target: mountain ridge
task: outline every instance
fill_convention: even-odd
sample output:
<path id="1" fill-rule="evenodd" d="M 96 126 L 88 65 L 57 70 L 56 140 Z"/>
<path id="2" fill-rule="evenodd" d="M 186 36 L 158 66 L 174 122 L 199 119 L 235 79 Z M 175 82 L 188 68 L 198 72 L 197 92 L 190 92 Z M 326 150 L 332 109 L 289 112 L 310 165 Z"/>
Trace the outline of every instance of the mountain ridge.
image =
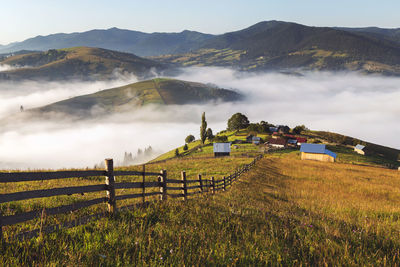
<path id="1" fill-rule="evenodd" d="M 210 34 L 204 34 L 199 32 L 186 30 L 178 33 L 163 33 L 161 32 L 147 33 L 131 30 L 121 29 L 114 27 L 105 30 L 97 29 L 83 32 L 65 33 L 57 33 L 44 36 L 40 35 L 25 40 L 21 42 L 17 42 L 0 47 L 0 53 L 6 53 L 15 52 L 21 50 L 38 50 L 43 51 L 51 49 L 60 49 L 69 47 L 84 46 L 101 48 L 136 54 L 139 56 L 152 56 L 167 53 L 186 52 L 191 50 L 197 42 L 214 36 Z"/>
<path id="2" fill-rule="evenodd" d="M 110 79 L 119 73 L 126 73 L 133 74 L 139 77 L 145 78 L 153 75 L 152 72 L 158 72 L 167 69 L 166 64 L 156 62 L 150 59 L 142 58 L 132 54 L 98 48 L 84 47 L 71 47 L 73 48 L 60 49 L 56 50 L 54 49 L 43 52 L 37 52 L 12 56 L 0 62 L 1 63 L 15 68 L 14 69 L 0 72 L 0 79 L 7 80 L 20 80 L 24 79 L 45 80 L 58 80 L 77 79 L 81 80 L 102 79 Z"/>
<path id="3" fill-rule="evenodd" d="M 356 71 L 364 73 L 374 73 L 400 76 L 400 42 L 395 41 L 397 34 L 400 41 L 400 30 L 396 29 L 362 28 L 361 30 L 357 28 L 315 27 L 290 22 L 278 21 L 262 21 L 247 28 L 218 35 L 210 35 L 186 30 L 179 33 L 156 33 L 148 34 L 140 32 L 113 28 L 106 30 L 94 30 L 83 33 L 74 33 L 78 36 L 86 34 L 86 44 L 94 46 L 113 46 L 115 50 L 135 50 L 138 55 L 151 55 L 150 59 L 175 66 L 215 66 L 230 67 L 248 71 L 293 70 Z M 67 41 L 64 45 L 71 45 L 71 35 L 61 34 L 59 40 L 68 35 Z M 108 36 L 107 41 L 103 44 L 105 32 Z"/>

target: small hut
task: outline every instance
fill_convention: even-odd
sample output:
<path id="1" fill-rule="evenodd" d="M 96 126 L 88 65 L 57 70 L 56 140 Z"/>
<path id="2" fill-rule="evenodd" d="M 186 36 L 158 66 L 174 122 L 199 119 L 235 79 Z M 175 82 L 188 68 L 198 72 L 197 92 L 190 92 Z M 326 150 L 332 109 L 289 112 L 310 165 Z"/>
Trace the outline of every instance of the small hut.
<path id="1" fill-rule="evenodd" d="M 214 155 L 215 157 L 230 156 L 231 148 L 231 143 L 214 143 L 213 145 L 213 149 Z"/>
<path id="2" fill-rule="evenodd" d="M 365 146 L 360 144 L 358 144 L 354 147 L 354 151 L 359 154 L 364 155 L 365 155 Z"/>

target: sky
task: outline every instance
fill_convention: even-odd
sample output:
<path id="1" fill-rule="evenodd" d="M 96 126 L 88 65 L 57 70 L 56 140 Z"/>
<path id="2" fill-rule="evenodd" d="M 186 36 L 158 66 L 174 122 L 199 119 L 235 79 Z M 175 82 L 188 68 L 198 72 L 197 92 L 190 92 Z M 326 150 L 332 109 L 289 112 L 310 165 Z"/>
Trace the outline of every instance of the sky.
<path id="1" fill-rule="evenodd" d="M 242 29 L 261 21 L 270 20 L 290 21 L 312 26 L 335 26 L 358 27 L 375 26 L 387 28 L 400 28 L 400 17 L 397 13 L 400 9 L 400 1 L 396 0 L 350 0 L 323 1 L 319 0 L 207 0 L 200 1 L 184 0 L 115 0 L 111 1 L 107 0 L 56 0 L 14 0 L 12 1 L 2 1 L 0 5 L 1 14 L 0 19 L 0 44 L 4 45 L 12 42 L 21 41 L 39 35 L 45 35 L 62 32 L 66 33 L 87 31 L 93 29 L 106 29 L 115 27 L 146 32 L 179 32 L 186 29 L 208 33 L 217 34 Z"/>

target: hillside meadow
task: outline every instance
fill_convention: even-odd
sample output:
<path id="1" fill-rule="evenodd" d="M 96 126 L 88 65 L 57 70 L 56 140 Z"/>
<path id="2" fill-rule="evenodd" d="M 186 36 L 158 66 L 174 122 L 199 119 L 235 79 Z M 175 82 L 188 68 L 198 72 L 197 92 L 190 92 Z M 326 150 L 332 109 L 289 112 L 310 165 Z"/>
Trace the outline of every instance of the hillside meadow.
<path id="1" fill-rule="evenodd" d="M 312 265 L 341 265 L 354 266 L 365 265 L 398 266 L 400 249 L 400 224 L 398 220 L 400 209 L 400 176 L 398 171 L 343 163 L 325 163 L 299 160 L 298 153 L 270 153 L 226 192 L 200 195 L 185 202 L 178 200 L 170 200 L 164 203 L 153 203 L 147 209 L 139 208 L 133 211 L 123 211 L 113 218 L 102 218 L 86 225 L 64 230 L 22 242 L 13 240 L 3 243 L 0 263 L 4 265 L 41 264 L 74 266 L 79 265 L 116 265 L 120 266 L 133 265 L 144 266 L 167 265 Z M 231 171 L 252 159 L 232 157 L 219 159 L 201 158 L 175 159 L 148 165 L 149 170 L 168 169 L 168 175 L 177 176 L 181 170 L 187 170 L 188 177 L 192 177 L 202 170 L 203 174 L 219 176 Z"/>

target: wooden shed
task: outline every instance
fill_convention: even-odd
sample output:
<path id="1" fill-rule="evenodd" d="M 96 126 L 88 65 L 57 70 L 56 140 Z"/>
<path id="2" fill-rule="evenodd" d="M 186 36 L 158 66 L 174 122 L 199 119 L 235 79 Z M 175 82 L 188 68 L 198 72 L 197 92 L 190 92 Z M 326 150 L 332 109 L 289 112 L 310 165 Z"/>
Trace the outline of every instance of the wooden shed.
<path id="1" fill-rule="evenodd" d="M 213 144 L 213 148 L 214 156 L 217 157 L 226 156 L 230 156 L 231 148 L 231 143 L 215 143 Z"/>
<path id="2" fill-rule="evenodd" d="M 354 147 L 354 151 L 359 154 L 364 155 L 365 155 L 365 150 L 364 152 L 365 147 L 364 145 L 358 144 Z"/>
<path id="3" fill-rule="evenodd" d="M 301 154 L 301 159 L 304 160 L 313 160 L 327 162 L 335 162 L 337 155 L 333 152 L 327 149 L 325 145 L 319 144 L 312 144 L 303 143 L 301 146 L 300 150 Z"/>

